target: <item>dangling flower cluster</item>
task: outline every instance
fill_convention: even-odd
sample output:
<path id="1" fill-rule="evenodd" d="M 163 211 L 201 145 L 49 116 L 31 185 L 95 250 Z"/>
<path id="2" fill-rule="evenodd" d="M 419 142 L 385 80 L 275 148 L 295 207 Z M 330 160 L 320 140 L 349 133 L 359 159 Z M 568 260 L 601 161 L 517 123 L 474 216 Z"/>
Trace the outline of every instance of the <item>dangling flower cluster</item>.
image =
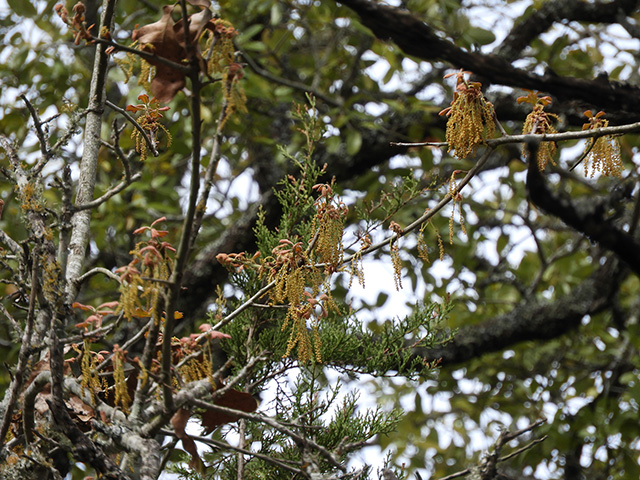
<path id="1" fill-rule="evenodd" d="M 360 248 L 353 256 L 350 267 L 350 274 L 349 287 L 350 289 L 354 278 L 358 278 L 358 282 L 363 289 L 365 285 L 364 269 L 363 266 L 362 255 L 363 251 L 370 247 L 373 243 L 371 237 L 368 233 L 356 232 L 361 244 Z"/>
<path id="2" fill-rule="evenodd" d="M 320 196 L 315 201 L 316 214 L 313 220 L 312 225 L 313 231 L 317 232 L 317 238 L 315 246 L 315 251 L 319 258 L 319 262 L 327 264 L 325 269 L 329 274 L 336 270 L 342 262 L 343 254 L 343 249 L 342 240 L 344 225 L 344 219 L 348 212 L 347 206 L 337 199 L 330 184 L 317 184 L 311 188 L 320 192 Z"/>
<path id="3" fill-rule="evenodd" d="M 419 230 L 418 241 L 417 245 L 418 255 L 421 259 L 428 263 L 430 263 L 428 248 L 425 239 L 425 234 L 424 232 L 427 226 L 430 224 L 435 233 L 437 241 L 439 253 L 439 259 L 442 261 L 444 258 L 444 245 L 442 237 L 437 229 L 430 221 L 425 221 L 421 226 Z"/>
<path id="4" fill-rule="evenodd" d="M 314 334 L 314 340 L 313 345 L 307 326 L 307 322 L 315 313 L 315 308 L 318 304 L 322 306 L 321 316 L 327 313 L 322 302 L 328 298 L 322 294 L 318 300 L 307 289 L 307 283 L 311 283 L 316 294 L 320 283 L 309 267 L 310 263 L 307 252 L 303 249 L 302 242 L 294 243 L 287 239 L 282 239 L 272 252 L 274 257 L 265 258 L 265 263 L 271 266 L 271 277 L 276 281 L 272 295 L 274 300 L 279 303 L 288 302 L 289 306 L 282 328 L 283 331 L 290 326 L 291 331 L 285 356 L 289 355 L 294 347 L 298 347 L 298 360 L 304 364 L 313 358 L 320 359 L 320 354 L 317 333 Z M 316 322 L 319 317 L 315 316 Z"/>
<path id="5" fill-rule="evenodd" d="M 525 120 L 523 128 L 523 134 L 550 134 L 557 133 L 552 123 L 552 119 L 559 118 L 554 114 L 545 112 L 544 108 L 553 102 L 550 96 L 539 97 L 539 92 L 526 89 L 528 95 L 517 98 L 517 103 L 529 103 L 533 106 L 533 110 L 528 115 Z M 541 142 L 538 149 L 537 158 L 539 171 L 543 171 L 549 161 L 554 165 L 553 155 L 555 154 L 556 148 L 555 142 Z M 523 156 L 526 156 L 526 145 L 523 145 Z"/>
<path id="6" fill-rule="evenodd" d="M 162 291 L 161 282 L 168 281 L 173 265 L 173 261 L 171 257 L 175 250 L 170 243 L 161 240 L 164 236 L 168 235 L 169 231 L 159 230 L 154 225 L 166 219 L 162 217 L 150 225 L 135 230 L 134 234 L 148 233 L 150 237 L 148 241 L 139 242 L 131 253 L 134 257 L 128 265 L 118 268 L 115 272 L 120 274 L 121 284 L 120 290 L 121 294 L 119 310 L 122 310 L 126 318 L 130 320 L 135 316 L 140 317 L 153 317 L 158 321 L 161 312 L 159 307 Z"/>
<path id="7" fill-rule="evenodd" d="M 81 385 L 83 391 L 87 391 L 95 403 L 95 394 L 99 392 L 106 392 L 108 387 L 106 380 L 98 375 L 97 367 L 104 361 L 104 353 L 109 353 L 103 351 L 96 353 L 91 350 L 91 342 L 87 338 L 83 342 L 83 347 L 81 350 L 76 344 L 72 347 L 81 357 L 80 365 L 82 374 Z"/>
<path id="8" fill-rule="evenodd" d="M 493 136 L 495 129 L 494 108 L 492 104 L 486 100 L 481 90 L 481 84 L 477 82 L 468 82 L 463 76 L 472 72 L 461 71 L 448 74 L 443 78 L 456 76 L 457 80 L 456 90 L 451 106 L 444 109 L 438 114 L 448 116 L 446 131 L 446 140 L 448 144 L 448 151 L 454 150 L 457 158 L 462 159 L 474 154 L 478 146 L 482 144 L 487 139 Z"/>
<path id="9" fill-rule="evenodd" d="M 186 383 L 208 378 L 213 382 L 212 374 L 213 370 L 211 359 L 210 345 L 208 343 L 203 346 L 199 343 L 197 339 L 200 335 L 193 333 L 189 337 L 175 338 L 172 339 L 172 355 L 175 364 L 180 365 L 177 369 L 181 382 Z"/>
<path id="10" fill-rule="evenodd" d="M 236 112 L 247 113 L 246 104 L 246 95 L 240 83 L 244 75 L 244 66 L 235 60 L 236 52 L 233 40 L 239 33 L 230 22 L 220 19 L 212 20 L 213 26 L 208 29 L 210 35 L 204 50 L 208 59 L 208 75 L 222 74 L 222 91 L 226 104 L 224 117 L 222 121 L 222 126 Z"/>
<path id="11" fill-rule="evenodd" d="M 616 138 L 610 135 L 608 135 L 594 139 L 590 139 L 585 146 L 585 163 L 584 168 L 585 176 L 593 177 L 596 171 L 608 176 L 621 177 L 622 167 L 622 163 L 620 155 L 620 147 Z M 590 130 L 607 127 L 609 122 L 603 118 L 605 114 L 602 110 L 595 115 L 589 110 L 583 113 L 590 121 L 583 125 L 583 130 Z M 591 174 L 587 174 L 591 166 Z"/>
<path id="12" fill-rule="evenodd" d="M 397 222 L 392 221 L 389 227 L 397 236 L 391 241 L 390 246 L 390 254 L 394 271 L 394 281 L 397 292 L 402 288 L 402 265 L 399 253 L 398 238 L 404 234 L 403 230 Z"/>
<path id="13" fill-rule="evenodd" d="M 148 132 L 148 136 L 153 144 L 156 145 L 158 133 L 161 131 L 167 136 L 167 148 L 171 145 L 172 139 L 171 135 L 165 126 L 159 120 L 164 117 L 161 112 L 169 110 L 169 106 L 160 107 L 159 101 L 154 97 L 150 99 L 147 94 L 140 94 L 137 99 L 143 103 L 135 105 L 127 105 L 126 110 L 135 113 L 142 112 L 136 120 L 142 129 Z M 135 141 L 136 150 L 140 155 L 142 160 L 147 159 L 147 144 L 138 129 L 134 129 L 131 136 Z"/>
<path id="14" fill-rule="evenodd" d="M 239 34 L 231 23 L 222 19 L 215 19 L 210 22 L 213 23 L 213 27 L 208 29 L 210 36 L 204 49 L 205 55 L 208 59 L 208 74 L 223 73 L 226 68 L 234 62 L 236 48 L 233 43 L 233 39 Z"/>
<path id="15" fill-rule="evenodd" d="M 127 351 L 122 349 L 117 343 L 113 347 L 113 355 L 112 359 L 113 365 L 114 392 L 114 404 L 121 406 L 124 412 L 128 414 L 128 410 L 131 400 L 129 393 L 124 367 L 126 360 Z"/>

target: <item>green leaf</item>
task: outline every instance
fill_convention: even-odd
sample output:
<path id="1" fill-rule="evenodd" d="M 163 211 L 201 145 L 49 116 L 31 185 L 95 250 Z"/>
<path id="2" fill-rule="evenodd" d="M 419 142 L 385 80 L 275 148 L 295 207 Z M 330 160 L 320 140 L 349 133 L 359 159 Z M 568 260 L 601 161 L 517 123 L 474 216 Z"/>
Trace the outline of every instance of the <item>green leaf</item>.
<path id="1" fill-rule="evenodd" d="M 494 33 L 489 30 L 477 27 L 471 27 L 465 31 L 465 37 L 467 37 L 471 43 L 474 43 L 480 45 L 485 45 L 493 43 L 496 39 Z"/>
<path id="2" fill-rule="evenodd" d="M 8 0 L 9 6 L 13 12 L 23 17 L 35 17 L 38 13 L 31 1 L 17 0 Z"/>
<path id="3" fill-rule="evenodd" d="M 347 134 L 346 143 L 346 147 L 348 155 L 355 155 L 360 149 L 362 145 L 362 136 L 359 131 L 355 130 L 350 130 Z"/>

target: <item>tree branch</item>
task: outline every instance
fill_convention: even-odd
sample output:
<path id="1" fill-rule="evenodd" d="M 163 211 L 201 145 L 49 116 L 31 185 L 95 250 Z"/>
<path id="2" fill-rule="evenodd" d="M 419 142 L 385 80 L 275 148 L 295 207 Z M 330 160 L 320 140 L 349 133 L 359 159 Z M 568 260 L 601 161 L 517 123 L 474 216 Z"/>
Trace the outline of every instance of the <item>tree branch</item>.
<path id="1" fill-rule="evenodd" d="M 578 99 L 603 109 L 623 110 L 637 120 L 640 116 L 640 87 L 620 82 L 615 82 L 601 79 L 589 80 L 573 77 L 562 77 L 552 74 L 538 75 L 515 67 L 506 59 L 496 55 L 486 55 L 461 49 L 453 43 L 439 36 L 429 25 L 406 10 L 367 0 L 341 0 L 340 3 L 348 7 L 358 14 L 363 24 L 372 30 L 373 34 L 381 40 L 392 40 L 407 54 L 426 61 L 441 60 L 448 62 L 454 67 L 465 69 L 486 78 L 494 84 L 545 91 L 563 100 Z"/>
<path id="2" fill-rule="evenodd" d="M 461 328 L 450 342 L 443 346 L 432 348 L 416 348 L 413 353 L 428 362 L 440 360 L 443 366 L 457 365 L 488 353 L 500 351 L 525 341 L 553 339 L 579 327 L 583 318 L 588 315 L 594 315 L 612 306 L 615 300 L 615 295 L 621 282 L 629 272 L 620 266 L 617 259 L 609 257 L 600 267 L 567 295 L 553 301 L 527 301 L 519 305 L 510 312 L 485 321 L 482 324 Z"/>
<path id="3" fill-rule="evenodd" d="M 620 14 L 629 15 L 638 7 L 638 0 L 599 1 L 586 3 L 581 0 L 555 0 L 546 2 L 537 10 L 523 20 L 516 23 L 502 43 L 497 49 L 496 53 L 508 60 L 515 60 L 531 41 L 547 30 L 555 23 L 563 20 L 596 23 L 614 23 L 618 22 Z"/>
<path id="4" fill-rule="evenodd" d="M 83 153 L 80 163 L 80 173 L 76 198 L 76 205 L 86 204 L 93 200 L 96 177 L 103 114 L 106 100 L 106 81 L 108 69 L 108 58 L 103 44 L 98 44 L 96 49 L 85 129 Z M 78 289 L 75 279 L 79 277 L 84 264 L 85 254 L 91 232 L 90 233 L 91 210 L 83 210 L 74 213 L 71 219 L 71 235 L 69 249 L 68 263 L 66 269 L 66 299 L 69 304 L 75 299 Z M 101 25 L 111 30 L 113 25 L 115 10 L 116 0 L 103 0 Z"/>

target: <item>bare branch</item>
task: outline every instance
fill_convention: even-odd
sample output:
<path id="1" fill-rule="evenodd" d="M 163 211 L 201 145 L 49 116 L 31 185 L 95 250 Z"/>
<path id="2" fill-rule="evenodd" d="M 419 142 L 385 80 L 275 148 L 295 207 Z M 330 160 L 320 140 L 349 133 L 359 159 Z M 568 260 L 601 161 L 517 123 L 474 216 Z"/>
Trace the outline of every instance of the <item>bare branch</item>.
<path id="1" fill-rule="evenodd" d="M 83 154 L 80 163 L 80 174 L 76 199 L 76 205 L 83 205 L 92 201 L 95 187 L 103 115 L 106 99 L 105 91 L 108 66 L 108 57 L 105 51 L 105 45 L 99 43 L 96 49 L 85 129 Z M 72 303 L 78 291 L 77 283 L 75 279 L 80 276 L 84 264 L 85 254 L 90 235 L 91 210 L 82 210 L 74 213 L 71 220 L 71 234 L 69 247 L 70 251 L 66 268 L 66 295 L 68 303 Z M 111 30 L 113 25 L 116 0 L 103 0 L 101 25 Z"/>
<path id="2" fill-rule="evenodd" d="M 139 172 L 130 177 L 129 180 L 124 180 L 119 183 L 110 189 L 98 198 L 83 204 L 74 206 L 74 211 L 81 211 L 86 210 L 93 209 L 106 202 L 111 198 L 124 190 L 133 183 L 141 178 L 142 174 Z"/>

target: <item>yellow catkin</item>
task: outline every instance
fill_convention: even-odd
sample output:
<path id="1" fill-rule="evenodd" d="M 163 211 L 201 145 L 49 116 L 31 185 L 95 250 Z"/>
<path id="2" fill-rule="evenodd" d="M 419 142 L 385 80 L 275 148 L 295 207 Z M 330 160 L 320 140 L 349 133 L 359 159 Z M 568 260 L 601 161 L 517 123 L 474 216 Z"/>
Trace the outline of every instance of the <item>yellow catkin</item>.
<path id="1" fill-rule="evenodd" d="M 610 135 L 594 139 L 590 139 L 585 146 L 585 156 L 584 170 L 585 176 L 593 178 L 597 171 L 606 176 L 622 177 L 622 162 L 620 154 L 620 147 L 616 138 Z M 590 124 L 586 124 L 583 128 L 593 129 L 606 128 L 609 124 L 608 120 L 599 117 L 605 113 L 600 111 L 596 116 L 590 115 Z"/>
<path id="2" fill-rule="evenodd" d="M 544 111 L 544 105 L 539 103 L 535 105 L 533 110 L 528 115 L 525 120 L 523 127 L 523 134 L 552 134 L 557 132 L 552 123 L 552 119 L 557 119 L 556 115 Z M 556 146 L 555 142 L 541 142 L 538 148 L 536 161 L 540 171 L 543 171 L 549 162 L 555 165 L 554 157 L 556 150 Z M 526 145 L 523 145 L 523 156 L 527 155 Z"/>
<path id="3" fill-rule="evenodd" d="M 428 247 L 426 243 L 424 231 L 428 223 L 429 222 L 425 222 L 420 226 L 417 245 L 418 257 L 427 263 L 431 263 L 429 258 Z"/>
<path id="4" fill-rule="evenodd" d="M 131 400 L 128 392 L 128 388 L 124 370 L 124 360 L 122 352 L 115 352 L 113 358 L 113 373 L 115 397 L 115 404 L 121 406 L 124 412 L 127 413 Z"/>
<path id="5" fill-rule="evenodd" d="M 457 80 L 454 98 L 450 106 L 441 111 L 439 115 L 448 115 L 446 130 L 446 140 L 448 144 L 448 151 L 454 150 L 455 156 L 462 159 L 474 154 L 478 146 L 484 143 L 487 139 L 492 137 L 495 131 L 495 113 L 493 105 L 485 99 L 479 82 L 470 82 L 464 79 L 466 74 L 470 76 L 471 72 L 460 71 L 456 73 L 447 74 L 444 78 L 455 76 Z"/>
<path id="6" fill-rule="evenodd" d="M 349 284 L 348 288 L 351 288 L 354 278 L 357 278 L 358 282 L 363 289 L 365 286 L 365 279 L 363 267 L 362 250 L 355 253 L 351 261 L 350 268 L 350 275 Z"/>
<path id="7" fill-rule="evenodd" d="M 390 243 L 390 254 L 394 271 L 394 281 L 397 292 L 402 288 L 402 265 L 399 253 L 399 248 L 397 240 L 395 240 Z"/>
<path id="8" fill-rule="evenodd" d="M 436 229 L 436 234 L 439 250 L 439 258 L 442 262 L 444 259 L 444 243 L 442 237 L 438 231 Z"/>

